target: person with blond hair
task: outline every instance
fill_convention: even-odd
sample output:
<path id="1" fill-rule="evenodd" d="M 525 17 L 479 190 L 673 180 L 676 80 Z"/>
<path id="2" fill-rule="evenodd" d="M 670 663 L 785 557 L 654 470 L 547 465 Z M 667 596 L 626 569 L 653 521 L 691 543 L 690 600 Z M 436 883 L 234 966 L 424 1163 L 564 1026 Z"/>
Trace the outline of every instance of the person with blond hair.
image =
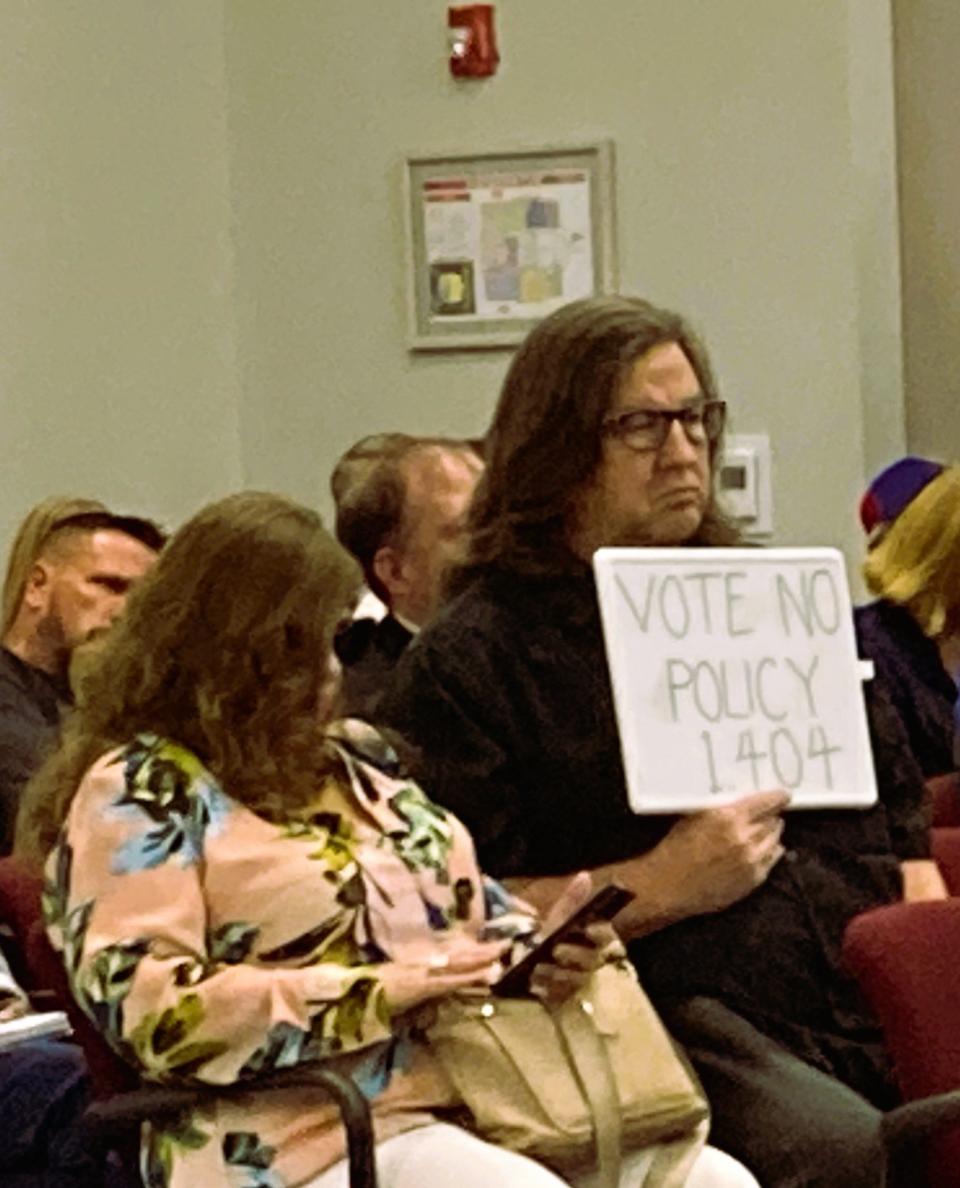
<path id="1" fill-rule="evenodd" d="M 9 851 L 20 792 L 55 737 L 63 709 L 70 704 L 69 665 L 75 649 L 108 626 L 121 611 L 127 594 L 152 564 L 165 539 L 161 530 L 149 520 L 114 514 L 101 502 L 83 498 L 54 496 L 34 506 L 22 523 L 12 545 L 3 585 L 0 657 L 0 855 Z"/>
<path id="2" fill-rule="evenodd" d="M 866 584 L 876 600 L 854 612 L 861 654 L 875 663 L 875 680 L 884 685 L 895 708 L 902 731 L 901 746 L 908 751 L 923 780 L 955 771 L 958 766 L 955 720 L 960 659 L 960 466 L 948 466 L 910 455 L 885 468 L 873 481 L 861 501 L 860 515 L 869 540 L 863 571 Z"/>
<path id="3" fill-rule="evenodd" d="M 47 860 L 46 920 L 52 941 L 63 953 L 73 993 L 116 1051 L 146 1079 L 249 1085 L 250 1093 L 213 1100 L 184 1117 L 145 1125 L 142 1150 L 145 1181 L 157 1188 L 252 1184 L 310 1188 L 345 1188 L 342 1130 L 328 1101 L 310 1089 L 258 1091 L 257 1077 L 278 1068 L 325 1060 L 351 1075 L 371 1101 L 381 1188 L 562 1188 L 563 1181 L 541 1164 L 482 1140 L 451 1121 L 461 1103 L 423 1038 L 420 1006 L 465 987 L 488 988 L 507 945 L 520 943 L 537 926 L 533 911 L 481 876 L 466 829 L 403 775 L 382 736 L 361 722 L 331 722 L 339 672 L 332 650 L 334 634 L 360 583 L 360 571 L 312 511 L 280 496 L 243 492 L 205 508 L 175 535 L 92 661 L 58 750 L 28 787 L 17 844 L 26 860 Z M 574 993 L 603 961 L 623 957 L 611 925 L 596 924 L 580 942 L 561 945 L 533 973 L 535 989 L 554 1000 Z M 696 1155 L 686 1188 L 757 1188 L 752 1175 L 708 1147 Z M 624 1153 L 623 1188 L 650 1186 L 656 1147 Z M 572 880 L 562 912 L 586 891 L 584 877 Z"/>

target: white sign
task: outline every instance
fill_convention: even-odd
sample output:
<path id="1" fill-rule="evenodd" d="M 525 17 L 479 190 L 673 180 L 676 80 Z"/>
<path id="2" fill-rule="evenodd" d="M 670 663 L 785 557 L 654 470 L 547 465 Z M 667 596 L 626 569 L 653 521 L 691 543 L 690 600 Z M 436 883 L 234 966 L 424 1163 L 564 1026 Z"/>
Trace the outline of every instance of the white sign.
<path id="1" fill-rule="evenodd" d="M 636 813 L 668 813 L 698 810 L 755 790 L 786 789 L 795 808 L 870 807 L 877 795 L 846 574 L 841 553 L 832 549 L 622 549 L 598 550 L 594 563 L 630 804 Z"/>

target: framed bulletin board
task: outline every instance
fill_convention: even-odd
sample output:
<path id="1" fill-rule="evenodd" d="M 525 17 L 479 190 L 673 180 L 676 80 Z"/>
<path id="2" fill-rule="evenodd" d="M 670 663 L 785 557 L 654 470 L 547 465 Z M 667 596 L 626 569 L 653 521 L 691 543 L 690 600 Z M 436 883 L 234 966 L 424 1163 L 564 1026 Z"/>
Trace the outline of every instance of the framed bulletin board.
<path id="1" fill-rule="evenodd" d="M 540 319 L 571 300 L 617 290 L 612 142 L 606 141 L 592 144 L 477 155 L 407 158 L 404 164 L 408 298 L 408 344 L 412 351 L 514 347 Z"/>

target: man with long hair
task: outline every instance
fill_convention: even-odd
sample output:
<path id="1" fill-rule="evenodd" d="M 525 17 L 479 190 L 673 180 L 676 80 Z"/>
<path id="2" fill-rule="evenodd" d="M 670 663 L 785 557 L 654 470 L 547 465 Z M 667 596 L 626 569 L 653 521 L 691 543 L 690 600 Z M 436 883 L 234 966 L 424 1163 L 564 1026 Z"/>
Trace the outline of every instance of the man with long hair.
<path id="1" fill-rule="evenodd" d="M 648 990 L 698 1066 L 713 1107 L 715 1142 L 743 1160 L 769 1188 L 805 1185 L 873 1186 L 880 1161 L 879 1110 L 894 1098 L 877 1027 L 838 963 L 842 930 L 852 914 L 901 896 L 900 859 L 926 858 L 926 836 L 915 786 L 901 787 L 886 770 L 886 801 L 869 813 L 797 814 L 784 824 L 785 794 L 773 789 L 679 819 L 636 816 L 629 810 L 590 559 L 600 546 L 715 546 L 736 544 L 738 535 L 716 504 L 713 484 L 725 413 L 704 348 L 681 317 L 635 298 L 609 297 L 574 302 L 540 323 L 513 358 L 487 440 L 487 466 L 471 511 L 467 560 L 453 578 L 450 601 L 398 664 L 380 719 L 407 737 L 419 756 L 418 774 L 429 794 L 468 822 L 486 869 L 516 879 L 535 901 L 557 877 L 582 868 L 631 887 L 637 899 L 617 920 Z"/>
<path id="2" fill-rule="evenodd" d="M 9 851 L 20 793 L 54 739 L 62 711 L 71 701 L 68 675 L 74 650 L 108 627 L 121 610 L 128 592 L 151 566 L 164 541 L 164 533 L 150 520 L 114 514 L 98 501 L 73 497 L 50 497 L 34 507 L 22 523 L 12 545 L 3 587 L 0 657 L 0 855 Z"/>

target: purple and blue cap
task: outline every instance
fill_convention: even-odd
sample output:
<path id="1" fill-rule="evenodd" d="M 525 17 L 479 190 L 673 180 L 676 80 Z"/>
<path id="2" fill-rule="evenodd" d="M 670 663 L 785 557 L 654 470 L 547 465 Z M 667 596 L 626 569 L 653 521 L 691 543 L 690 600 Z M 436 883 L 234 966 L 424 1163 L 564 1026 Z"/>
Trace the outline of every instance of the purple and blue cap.
<path id="1" fill-rule="evenodd" d="M 870 535 L 878 526 L 891 524 L 928 484 L 943 472 L 944 467 L 941 463 L 915 456 L 907 456 L 888 466 L 875 477 L 862 498 L 859 509 L 860 519 L 865 531 Z"/>

